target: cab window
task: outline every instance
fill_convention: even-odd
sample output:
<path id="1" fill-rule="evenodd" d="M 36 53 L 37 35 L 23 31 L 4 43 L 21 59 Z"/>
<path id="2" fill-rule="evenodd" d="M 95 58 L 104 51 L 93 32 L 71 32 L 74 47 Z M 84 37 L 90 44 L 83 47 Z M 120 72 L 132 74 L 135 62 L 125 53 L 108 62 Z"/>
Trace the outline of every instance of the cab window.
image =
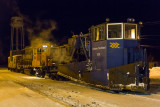
<path id="1" fill-rule="evenodd" d="M 125 34 L 124 38 L 127 39 L 136 39 L 136 31 L 137 33 L 136 29 L 136 25 L 126 24 L 125 25 Z"/>
<path id="2" fill-rule="evenodd" d="M 46 52 L 48 46 L 46 45 L 41 46 L 43 47 L 42 50 L 42 52 Z"/>
<path id="3" fill-rule="evenodd" d="M 91 40 L 95 41 L 104 40 L 106 39 L 105 36 L 105 28 L 102 24 L 102 26 L 95 27 L 92 33 L 93 37 L 93 39 Z"/>
<path id="4" fill-rule="evenodd" d="M 37 51 L 37 53 L 40 53 L 41 52 L 41 48 L 38 48 Z"/>
<path id="5" fill-rule="evenodd" d="M 113 24 L 109 25 L 108 26 L 108 38 L 111 39 L 117 39 L 122 38 L 122 25 L 121 24 L 111 25 Z"/>

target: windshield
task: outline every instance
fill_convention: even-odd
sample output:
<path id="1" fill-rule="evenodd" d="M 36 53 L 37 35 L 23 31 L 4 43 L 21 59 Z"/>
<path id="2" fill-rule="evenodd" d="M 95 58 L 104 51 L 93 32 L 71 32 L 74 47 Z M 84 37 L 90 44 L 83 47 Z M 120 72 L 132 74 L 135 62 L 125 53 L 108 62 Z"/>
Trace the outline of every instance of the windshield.
<path id="1" fill-rule="evenodd" d="M 136 31 L 137 33 L 136 29 L 136 25 L 130 24 L 125 24 L 125 34 L 124 38 L 127 39 L 136 39 Z"/>
<path id="2" fill-rule="evenodd" d="M 121 24 L 118 24 L 114 25 L 108 25 L 108 38 L 112 38 L 113 40 L 113 38 L 117 39 L 122 38 L 122 25 Z"/>

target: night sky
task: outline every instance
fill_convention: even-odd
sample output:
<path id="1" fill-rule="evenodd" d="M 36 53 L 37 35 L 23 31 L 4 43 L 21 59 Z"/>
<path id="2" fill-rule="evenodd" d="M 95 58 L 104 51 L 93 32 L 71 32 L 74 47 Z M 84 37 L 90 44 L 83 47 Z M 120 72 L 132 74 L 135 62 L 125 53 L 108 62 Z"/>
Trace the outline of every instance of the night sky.
<path id="1" fill-rule="evenodd" d="M 126 22 L 128 17 L 129 18 L 134 18 L 137 22 L 141 21 L 144 23 L 141 34 L 144 35 L 160 35 L 160 1 L 158 0 L 56 0 L 4 0 L 0 0 L 0 46 L 2 47 L 0 50 L 0 58 L 5 61 L 6 57 L 2 57 L 8 55 L 9 55 L 10 43 L 10 18 L 13 16 L 21 15 L 21 16 L 25 17 L 26 23 L 25 27 L 26 26 L 34 26 L 34 22 L 38 20 L 54 20 L 56 23 L 56 28 L 57 29 L 52 32 L 56 41 L 62 42 L 68 38 L 71 37 L 73 32 L 75 33 L 73 34 L 79 34 L 80 32 L 87 33 L 89 27 L 93 25 L 99 24 L 105 22 L 105 18 L 110 18 L 110 22 Z M 145 40 L 142 44 L 150 45 L 154 44 L 155 45 L 160 46 L 159 42 L 160 38 L 159 36 L 144 36 Z M 155 23 L 152 22 L 157 22 Z"/>

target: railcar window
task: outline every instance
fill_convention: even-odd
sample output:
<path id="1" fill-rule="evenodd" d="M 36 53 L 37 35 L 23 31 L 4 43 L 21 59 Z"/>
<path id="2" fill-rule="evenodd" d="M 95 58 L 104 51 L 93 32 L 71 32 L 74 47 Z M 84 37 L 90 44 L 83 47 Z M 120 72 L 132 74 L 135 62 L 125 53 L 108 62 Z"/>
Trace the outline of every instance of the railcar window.
<path id="1" fill-rule="evenodd" d="M 47 45 L 43 45 L 42 52 L 46 52 L 48 46 Z"/>
<path id="2" fill-rule="evenodd" d="M 95 33 L 94 29 L 91 29 L 92 41 L 95 41 L 95 34 L 94 31 Z"/>
<path id="3" fill-rule="evenodd" d="M 94 29 L 95 32 L 93 36 L 93 41 L 104 40 L 105 40 L 105 33 L 104 26 L 101 26 Z"/>
<path id="4" fill-rule="evenodd" d="M 66 47 L 66 55 L 69 55 L 70 49 L 69 47 Z"/>
<path id="5" fill-rule="evenodd" d="M 99 40 L 105 40 L 104 27 L 105 26 L 103 26 L 99 28 Z"/>
<path id="6" fill-rule="evenodd" d="M 66 54 L 66 48 L 62 47 L 64 48 L 61 48 L 61 54 L 62 56 Z"/>
<path id="7" fill-rule="evenodd" d="M 95 40 L 97 41 L 99 38 L 99 31 L 96 27 L 95 29 Z"/>
<path id="8" fill-rule="evenodd" d="M 125 24 L 125 37 L 124 35 L 125 39 L 136 39 L 136 31 L 137 33 L 136 29 L 136 25 Z"/>
<path id="9" fill-rule="evenodd" d="M 122 38 L 122 27 L 119 23 L 119 25 L 108 25 L 108 38 Z"/>
<path id="10" fill-rule="evenodd" d="M 39 54 L 41 52 L 41 48 L 38 48 L 37 51 Z"/>
<path id="11" fill-rule="evenodd" d="M 46 52 L 47 48 L 46 50 L 46 46 L 45 48 L 44 46 L 42 52 Z"/>

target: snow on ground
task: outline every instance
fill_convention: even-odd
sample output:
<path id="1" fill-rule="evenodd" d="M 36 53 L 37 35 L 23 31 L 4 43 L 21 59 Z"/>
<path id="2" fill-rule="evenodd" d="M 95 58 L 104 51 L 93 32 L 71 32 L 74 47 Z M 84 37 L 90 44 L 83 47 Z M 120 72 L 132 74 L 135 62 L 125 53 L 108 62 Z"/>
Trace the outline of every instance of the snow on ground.
<path id="1" fill-rule="evenodd" d="M 64 104 L 60 103 L 55 100 L 49 98 L 45 96 L 35 92 L 26 87 L 22 86 L 18 84 L 15 81 L 11 80 L 15 78 L 10 78 L 10 77 L 7 70 L 6 70 L 1 71 L 0 69 L 0 107 L 67 107 Z"/>
<path id="2" fill-rule="evenodd" d="M 22 78 L 31 79 L 46 79 L 44 78 L 36 77 L 32 77 L 28 76 L 30 77 L 22 76 Z"/>
<path id="3" fill-rule="evenodd" d="M 154 68 L 150 69 L 150 78 L 156 78 L 160 77 L 160 67 L 152 67 Z"/>
<path id="4" fill-rule="evenodd" d="M 160 96 L 160 67 L 152 67 L 154 68 L 150 69 L 150 81 L 151 79 L 150 84 L 150 92 L 157 96 L 157 95 Z"/>
<path id="5" fill-rule="evenodd" d="M 65 103 L 63 104 L 73 107 L 137 107 L 143 107 L 141 106 L 148 107 L 159 107 L 160 103 L 160 93 L 159 86 L 157 89 L 157 87 L 160 83 L 154 84 L 151 85 L 152 89 L 152 93 L 144 93 L 126 92 L 122 92 L 116 93 L 112 91 L 107 90 L 103 90 L 101 89 L 88 86 L 70 81 L 59 81 L 48 79 L 43 79 L 18 73 L 7 71 L 0 70 L 0 107 L 15 107 L 17 106 L 1 106 L 1 100 L 5 101 L 5 104 L 9 104 L 8 101 L 9 103 L 11 99 L 13 104 L 22 105 L 17 107 L 35 107 L 41 105 L 40 107 L 50 107 L 46 105 L 48 104 L 53 106 L 51 107 L 57 107 L 54 105 L 60 104 L 60 106 L 64 106 L 59 103 L 60 102 Z M 49 101 L 48 102 L 47 104 L 47 99 L 49 100 L 53 100 L 54 103 L 53 103 Z M 7 88 L 9 89 L 8 91 L 7 89 L 2 87 L 13 87 L 11 88 Z M 1 93 L 6 93 L 2 96 Z M 33 106 L 30 105 L 34 102 Z M 12 88 L 14 87 L 20 87 L 18 88 Z M 1 81 L 2 79 L 4 83 Z M 13 103 L 14 100 L 15 103 Z"/>

